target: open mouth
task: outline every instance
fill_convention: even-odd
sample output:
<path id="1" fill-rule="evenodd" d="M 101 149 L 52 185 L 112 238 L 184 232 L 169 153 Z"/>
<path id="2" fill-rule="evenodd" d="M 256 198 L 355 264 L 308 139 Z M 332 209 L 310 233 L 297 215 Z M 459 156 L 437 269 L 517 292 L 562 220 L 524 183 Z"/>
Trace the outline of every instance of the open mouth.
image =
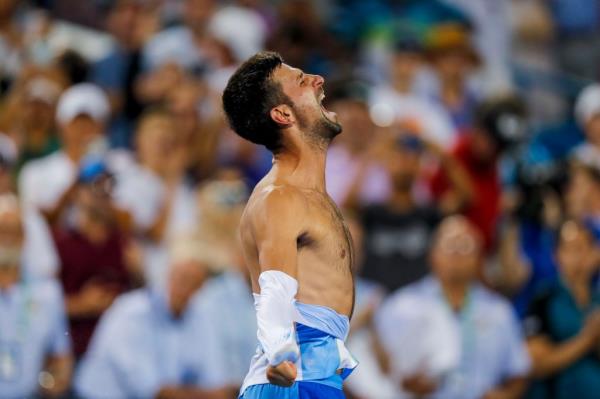
<path id="1" fill-rule="evenodd" d="M 319 94 L 318 101 L 322 112 L 325 117 L 330 120 L 334 122 L 337 122 L 337 114 L 334 112 L 327 110 L 323 104 L 323 100 L 325 99 L 325 95 L 323 91 L 321 91 L 320 96 Z"/>

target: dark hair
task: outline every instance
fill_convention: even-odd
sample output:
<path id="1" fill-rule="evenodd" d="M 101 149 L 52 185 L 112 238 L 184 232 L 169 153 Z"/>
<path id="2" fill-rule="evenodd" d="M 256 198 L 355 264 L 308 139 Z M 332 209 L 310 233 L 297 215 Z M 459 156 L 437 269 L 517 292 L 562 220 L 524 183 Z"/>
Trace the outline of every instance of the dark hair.
<path id="1" fill-rule="evenodd" d="M 223 107 L 231 128 L 240 136 L 254 143 L 263 145 L 272 152 L 276 152 L 280 147 L 280 127 L 270 116 L 270 110 L 277 105 L 284 104 L 292 105 L 291 101 L 283 92 L 281 85 L 272 79 L 273 71 L 282 64 L 283 60 L 279 54 L 274 52 L 259 52 L 242 64 L 229 80 L 222 97 Z"/>

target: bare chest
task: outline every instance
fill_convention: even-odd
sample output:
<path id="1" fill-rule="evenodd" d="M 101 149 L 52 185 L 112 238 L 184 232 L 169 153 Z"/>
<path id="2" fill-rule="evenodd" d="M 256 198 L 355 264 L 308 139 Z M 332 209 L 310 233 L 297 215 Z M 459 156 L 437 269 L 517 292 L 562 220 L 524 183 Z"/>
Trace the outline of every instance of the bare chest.
<path id="1" fill-rule="evenodd" d="M 337 206 L 327 195 L 317 193 L 307 196 L 307 215 L 305 227 L 302 234 L 298 238 L 299 257 L 303 252 L 318 257 L 319 263 L 323 263 L 345 274 L 351 274 L 354 260 L 354 251 L 350 233 Z"/>

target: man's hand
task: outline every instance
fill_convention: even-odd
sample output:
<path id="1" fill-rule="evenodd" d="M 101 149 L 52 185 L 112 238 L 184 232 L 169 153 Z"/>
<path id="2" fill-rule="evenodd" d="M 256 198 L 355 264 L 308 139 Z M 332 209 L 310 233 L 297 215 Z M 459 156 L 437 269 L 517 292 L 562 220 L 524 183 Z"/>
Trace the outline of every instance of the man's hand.
<path id="1" fill-rule="evenodd" d="M 289 387 L 293 385 L 297 375 L 297 371 L 296 366 L 292 363 L 288 361 L 285 361 L 274 367 L 270 365 L 267 371 L 267 377 L 270 383 L 276 385 L 285 387 Z"/>

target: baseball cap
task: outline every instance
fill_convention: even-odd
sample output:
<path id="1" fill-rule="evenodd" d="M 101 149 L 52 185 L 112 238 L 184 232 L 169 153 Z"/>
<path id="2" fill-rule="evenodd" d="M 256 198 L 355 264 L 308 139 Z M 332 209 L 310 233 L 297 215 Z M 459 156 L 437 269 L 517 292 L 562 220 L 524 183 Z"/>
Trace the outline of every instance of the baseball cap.
<path id="1" fill-rule="evenodd" d="M 594 116 L 600 113 L 600 84 L 593 84 L 584 88 L 579 95 L 576 102 L 574 112 L 578 123 L 583 126 Z"/>
<path id="2" fill-rule="evenodd" d="M 57 121 L 61 124 L 65 124 L 70 122 L 76 117 L 83 114 L 87 115 L 96 121 L 101 123 L 105 122 L 109 115 L 110 110 L 108 100 L 106 95 L 102 89 L 95 85 L 90 83 L 81 83 L 72 86 L 65 91 L 60 98 L 57 106 L 56 117 Z"/>

